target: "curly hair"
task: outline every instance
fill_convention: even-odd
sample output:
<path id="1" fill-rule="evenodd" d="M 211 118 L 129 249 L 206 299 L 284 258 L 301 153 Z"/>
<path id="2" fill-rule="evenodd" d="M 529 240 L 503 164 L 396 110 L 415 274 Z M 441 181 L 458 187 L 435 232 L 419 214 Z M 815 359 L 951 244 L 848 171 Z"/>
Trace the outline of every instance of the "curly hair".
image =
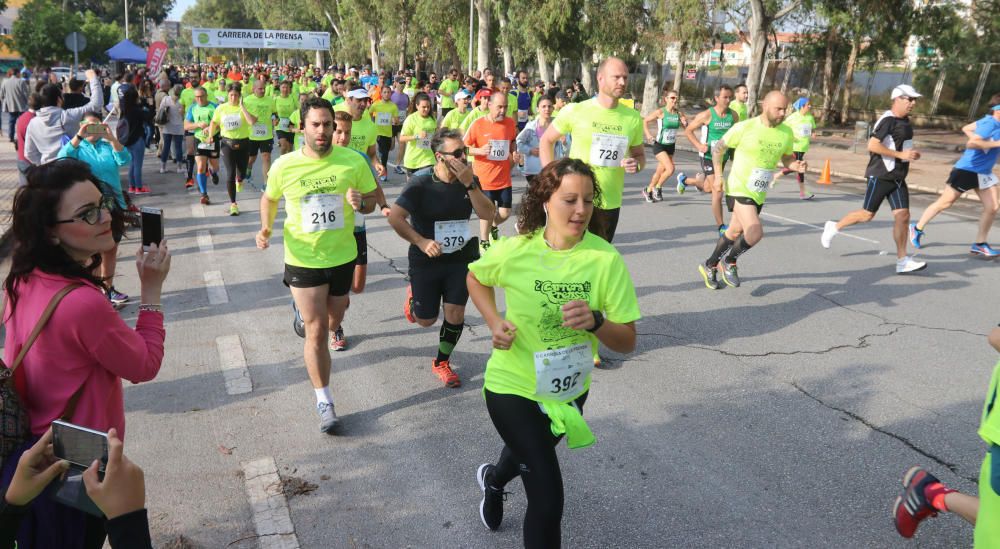
<path id="1" fill-rule="evenodd" d="M 519 233 L 523 235 L 531 235 L 546 224 L 546 215 L 544 206 L 561 185 L 562 180 L 566 175 L 573 174 L 579 175 L 589 178 L 593 184 L 594 194 L 594 203 L 600 203 L 601 191 L 596 182 L 596 177 L 591 167 L 579 159 L 563 158 L 547 165 L 537 176 L 532 184 L 526 189 L 518 208 L 518 223 Z M 606 230 L 602 220 L 591 218 L 588 230 L 603 237 Z"/>
<path id="2" fill-rule="evenodd" d="M 18 295 L 16 289 L 17 284 L 26 280 L 35 269 L 48 273 L 92 283 L 107 290 L 106 281 L 94 274 L 101 263 L 101 254 L 94 254 L 88 264 L 84 265 L 72 258 L 62 246 L 53 242 L 50 232 L 57 220 L 59 204 L 65 192 L 77 183 L 86 181 L 93 184 L 105 195 L 111 194 L 110 190 L 94 176 L 88 164 L 74 159 L 62 159 L 33 167 L 27 173 L 27 184 L 16 191 L 13 201 L 10 227 L 0 240 L 0 256 L 11 256 L 10 271 L 4 283 L 12 312 L 16 304 Z M 124 218 L 121 211 L 116 208 L 111 211 L 112 231 L 121 234 L 124 227 Z"/>

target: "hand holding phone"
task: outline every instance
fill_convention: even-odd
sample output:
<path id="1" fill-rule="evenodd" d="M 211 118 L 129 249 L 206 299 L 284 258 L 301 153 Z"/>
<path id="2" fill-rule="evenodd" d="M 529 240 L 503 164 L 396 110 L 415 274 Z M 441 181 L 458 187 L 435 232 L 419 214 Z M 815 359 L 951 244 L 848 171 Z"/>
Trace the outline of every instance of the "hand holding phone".
<path id="1" fill-rule="evenodd" d="M 151 251 L 151 244 L 159 245 L 163 240 L 163 214 L 162 209 L 149 207 L 141 207 L 140 211 L 142 231 L 142 242 L 143 250 L 147 252 Z"/>
<path id="2" fill-rule="evenodd" d="M 110 446 L 104 478 L 98 476 L 99 462 L 95 461 L 82 476 L 87 494 L 104 514 L 110 519 L 143 509 L 145 502 L 144 473 L 140 467 L 136 465 L 123 455 L 123 443 L 117 436 L 116 430 L 111 428 L 106 436 Z"/>
<path id="3" fill-rule="evenodd" d="M 8 487 L 5 496 L 6 502 L 13 505 L 22 506 L 27 505 L 44 490 L 46 486 L 66 471 L 70 465 L 68 461 L 58 459 L 54 456 L 53 447 L 53 432 L 51 426 L 42 437 L 29 449 L 22 454 L 18 461 L 17 467 Z"/>
<path id="4" fill-rule="evenodd" d="M 96 135 L 105 136 L 108 132 L 108 128 L 105 124 L 101 123 L 88 123 L 84 128 L 84 133 L 87 135 Z"/>
<path id="5" fill-rule="evenodd" d="M 108 455 L 108 439 L 105 433 L 60 420 L 55 420 L 52 424 L 52 432 L 53 454 L 55 458 L 68 461 L 71 465 L 81 469 L 89 467 L 95 460 L 101 462 L 100 470 L 104 472 L 104 465 L 107 461 Z"/>

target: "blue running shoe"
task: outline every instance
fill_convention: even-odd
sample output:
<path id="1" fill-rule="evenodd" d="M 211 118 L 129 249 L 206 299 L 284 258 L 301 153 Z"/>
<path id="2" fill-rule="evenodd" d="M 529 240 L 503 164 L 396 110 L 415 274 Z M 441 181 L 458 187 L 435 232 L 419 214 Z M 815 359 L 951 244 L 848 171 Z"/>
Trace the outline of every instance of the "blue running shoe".
<path id="1" fill-rule="evenodd" d="M 686 183 L 687 175 L 683 172 L 679 172 L 676 177 L 677 181 L 676 191 L 679 195 L 684 193 L 686 189 Z"/>
<path id="2" fill-rule="evenodd" d="M 970 253 L 977 254 L 990 258 L 1000 256 L 1000 251 L 991 248 L 989 244 L 985 242 L 981 244 L 972 244 L 970 249 Z"/>
<path id="3" fill-rule="evenodd" d="M 921 247 L 921 240 L 924 234 L 923 230 L 918 229 L 916 223 L 910 223 L 909 228 L 909 238 L 911 243 L 915 248 L 920 249 Z"/>
<path id="4" fill-rule="evenodd" d="M 718 232 L 720 236 L 724 235 L 728 228 L 728 225 L 724 224 L 720 224 L 718 228 Z"/>

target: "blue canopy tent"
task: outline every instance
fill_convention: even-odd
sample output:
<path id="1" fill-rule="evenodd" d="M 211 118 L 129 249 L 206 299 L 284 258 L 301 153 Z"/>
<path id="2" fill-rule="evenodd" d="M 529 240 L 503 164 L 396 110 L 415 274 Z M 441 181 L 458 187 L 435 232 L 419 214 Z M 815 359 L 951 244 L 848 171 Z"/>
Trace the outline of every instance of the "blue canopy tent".
<path id="1" fill-rule="evenodd" d="M 119 61 L 127 63 L 145 63 L 147 58 L 147 52 L 127 39 L 125 39 L 120 42 L 105 52 L 112 61 Z"/>

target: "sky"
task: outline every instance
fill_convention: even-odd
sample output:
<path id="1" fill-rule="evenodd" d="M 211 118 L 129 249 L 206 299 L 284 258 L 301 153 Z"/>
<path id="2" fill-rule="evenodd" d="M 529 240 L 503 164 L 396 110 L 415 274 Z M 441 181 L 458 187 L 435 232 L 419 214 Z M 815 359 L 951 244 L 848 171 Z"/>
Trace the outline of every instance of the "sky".
<path id="1" fill-rule="evenodd" d="M 168 15 L 167 20 L 175 21 L 179 21 L 186 10 L 195 4 L 195 0 L 176 0 L 174 7 Z"/>

